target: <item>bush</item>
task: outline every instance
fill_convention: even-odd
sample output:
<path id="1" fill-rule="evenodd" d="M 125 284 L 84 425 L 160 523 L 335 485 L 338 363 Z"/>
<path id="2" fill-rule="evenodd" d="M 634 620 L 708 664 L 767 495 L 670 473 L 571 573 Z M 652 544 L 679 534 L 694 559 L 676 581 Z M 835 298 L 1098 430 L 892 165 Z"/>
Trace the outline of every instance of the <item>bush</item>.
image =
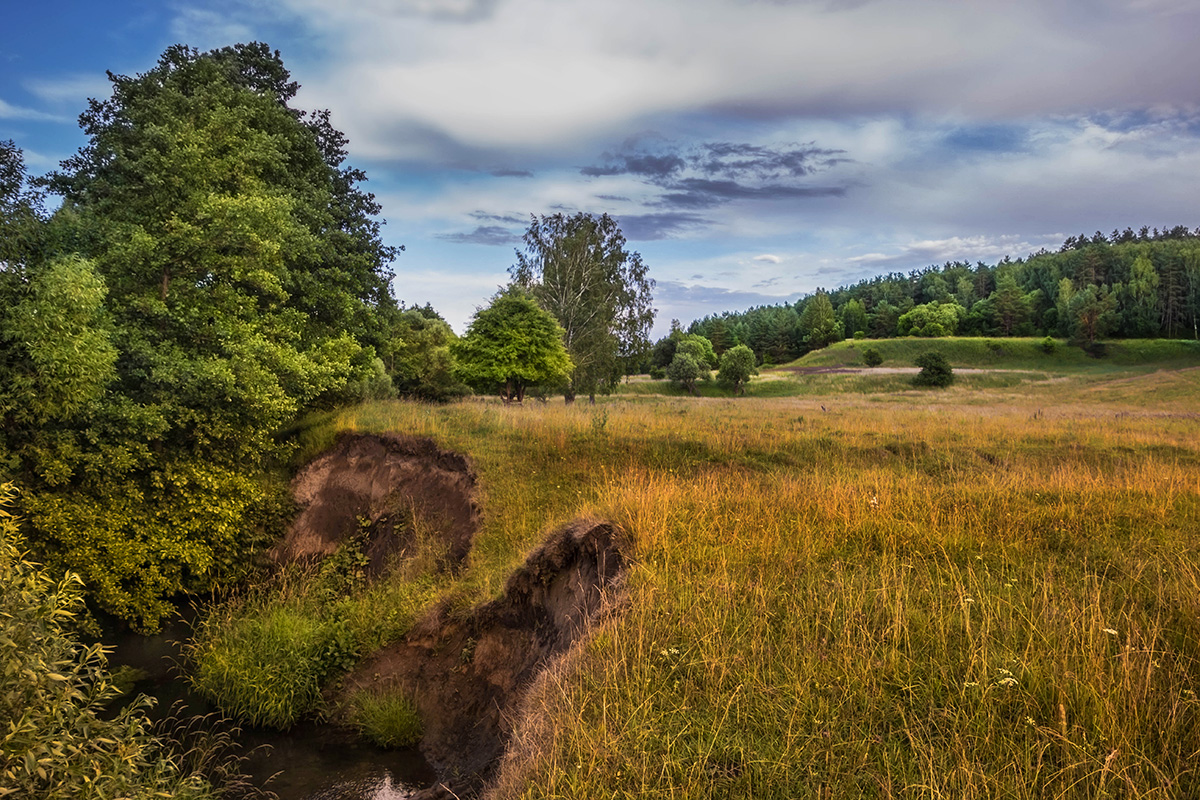
<path id="1" fill-rule="evenodd" d="M 752 350 L 746 345 L 738 345 L 724 352 L 720 358 L 720 370 L 718 374 L 718 382 L 732 389 L 738 394 L 744 394 L 744 387 L 751 377 L 757 373 L 755 356 Z"/>
<path id="2" fill-rule="evenodd" d="M 355 695 L 350 706 L 350 723 L 375 744 L 382 747 L 409 747 L 419 742 L 423 734 L 423 727 L 414 703 L 405 695 L 397 693 L 377 693 L 365 691 Z"/>
<path id="3" fill-rule="evenodd" d="M 648 374 L 651 379 L 658 380 L 666 379 L 666 371 L 664 368 L 657 366 L 651 366 Z"/>
<path id="4" fill-rule="evenodd" d="M 864 364 L 868 367 L 875 367 L 881 365 L 884 360 L 881 354 L 876 350 L 872 348 L 869 348 L 863 351 L 862 356 Z"/>
<path id="5" fill-rule="evenodd" d="M 949 364 L 941 353 L 930 351 L 917 356 L 914 363 L 922 369 L 913 379 L 913 385 L 920 387 L 947 387 L 955 381 L 952 369 Z"/>
<path id="6" fill-rule="evenodd" d="M 121 693 L 109 673 L 103 647 L 78 643 L 70 630 L 83 610 L 81 580 L 71 572 L 57 581 L 25 557 L 17 520 L 6 509 L 14 493 L 10 485 L 0 485 L 0 720 L 5 721 L 0 743 L 0 797 L 17 797 L 29 799 L 82 798 L 138 800 L 163 797 L 198 798 L 214 796 L 211 786 L 199 774 L 190 774 L 153 732 L 144 710 L 151 702 L 141 697 L 117 712 L 107 707 Z"/>
<path id="7" fill-rule="evenodd" d="M 1047 355 L 1055 353 L 1057 347 L 1057 342 L 1052 336 L 1046 336 L 1040 344 L 1041 351 Z"/>

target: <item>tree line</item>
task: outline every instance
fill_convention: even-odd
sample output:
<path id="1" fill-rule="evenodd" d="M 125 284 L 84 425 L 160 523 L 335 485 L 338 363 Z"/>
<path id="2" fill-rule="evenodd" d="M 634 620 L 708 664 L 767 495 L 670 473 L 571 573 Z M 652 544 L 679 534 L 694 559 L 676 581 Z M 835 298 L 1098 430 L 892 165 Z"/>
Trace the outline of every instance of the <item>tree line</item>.
<path id="1" fill-rule="evenodd" d="M 1091 349 L 1103 338 L 1200 338 L 1200 229 L 1173 228 L 1114 231 L 1111 235 L 1071 236 L 1058 252 L 1043 251 L 1015 260 L 1007 258 L 993 265 L 951 262 L 917 271 L 876 276 L 832 291 L 821 290 L 796 302 L 711 315 L 692 322 L 685 332 L 707 337 L 718 354 L 740 343 L 752 348 L 760 363 L 783 363 L 845 338 L 888 338 L 900 336 L 1050 336 L 1064 338 Z M 670 336 L 656 343 L 647 367 L 665 368 L 670 362 Z"/>

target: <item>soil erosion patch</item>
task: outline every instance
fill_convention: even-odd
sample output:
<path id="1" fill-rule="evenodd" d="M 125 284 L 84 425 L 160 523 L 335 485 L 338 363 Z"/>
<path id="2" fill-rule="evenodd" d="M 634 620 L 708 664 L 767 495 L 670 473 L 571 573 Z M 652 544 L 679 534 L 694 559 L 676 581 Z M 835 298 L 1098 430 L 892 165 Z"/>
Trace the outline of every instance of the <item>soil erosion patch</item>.
<path id="1" fill-rule="evenodd" d="M 293 480 L 293 496 L 301 511 L 282 542 L 270 552 L 275 563 L 320 559 L 333 553 L 344 539 L 366 529 L 366 548 L 372 574 L 382 571 L 390 555 L 402 551 L 419 528 L 445 542 L 448 564 L 460 564 L 469 551 L 479 516 L 474 500 L 475 476 L 466 457 L 439 449 L 432 441 L 413 437 L 343 434 L 334 446 L 304 467 Z"/>
<path id="2" fill-rule="evenodd" d="M 421 750 L 442 777 L 442 783 L 415 796 L 427 798 L 474 796 L 490 777 L 508 741 L 529 686 L 555 656 L 564 652 L 613 604 L 626 567 L 621 532 L 609 523 L 582 520 L 554 533 L 509 577 L 502 596 L 464 614 L 442 606 L 431 611 L 404 640 L 371 656 L 346 679 L 341 690 L 342 702 L 357 692 L 402 692 L 415 701 L 425 729 Z"/>

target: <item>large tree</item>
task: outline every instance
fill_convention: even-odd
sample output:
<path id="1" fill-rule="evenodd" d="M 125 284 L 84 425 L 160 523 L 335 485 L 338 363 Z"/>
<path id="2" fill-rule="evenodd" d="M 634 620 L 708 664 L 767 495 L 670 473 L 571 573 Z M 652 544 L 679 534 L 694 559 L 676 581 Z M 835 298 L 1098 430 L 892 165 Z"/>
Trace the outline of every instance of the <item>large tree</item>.
<path id="1" fill-rule="evenodd" d="M 526 289 L 563 325 L 565 346 L 575 365 L 565 392 L 568 403 L 578 394 L 607 391 L 620 380 L 624 364 L 641 357 L 649 346 L 648 334 L 655 315 L 651 293 L 654 285 L 639 254 L 626 250 L 626 241 L 616 221 L 605 213 L 599 217 L 582 212 L 569 217 L 561 213 L 533 218 L 524 236 L 525 251 L 517 250 L 517 263 L 509 270 L 516 284 Z"/>
<path id="2" fill-rule="evenodd" d="M 288 106 L 297 89 L 277 53 L 255 43 L 203 53 L 180 45 L 167 50 L 152 70 L 132 77 L 110 74 L 112 97 L 92 101 L 80 119 L 89 143 L 45 182 L 65 199 L 51 226 L 89 258 L 104 282 L 117 355 L 115 378 L 106 395 L 86 407 L 27 463 L 33 488 L 25 504 L 54 564 L 82 572 L 102 607 L 151 629 L 170 608 L 166 600 L 180 591 L 208 589 L 221 580 L 239 578 L 273 508 L 261 472 L 281 450 L 274 433 L 304 409 L 373 390 L 384 376 L 373 346 L 382 329 L 375 310 L 391 303 L 387 264 L 392 252 L 380 243 L 375 201 L 356 187 L 361 174 L 342 166 L 345 141 L 323 113 L 312 117 Z"/>
<path id="3" fill-rule="evenodd" d="M 452 345 L 460 379 L 480 392 L 497 392 L 506 403 L 521 403 L 528 388 L 535 386 L 552 388 L 567 382 L 574 366 L 564 346 L 562 329 L 553 316 L 539 306 L 535 299 L 520 288 L 513 287 L 495 296 L 488 307 L 477 311 L 465 335 Z"/>

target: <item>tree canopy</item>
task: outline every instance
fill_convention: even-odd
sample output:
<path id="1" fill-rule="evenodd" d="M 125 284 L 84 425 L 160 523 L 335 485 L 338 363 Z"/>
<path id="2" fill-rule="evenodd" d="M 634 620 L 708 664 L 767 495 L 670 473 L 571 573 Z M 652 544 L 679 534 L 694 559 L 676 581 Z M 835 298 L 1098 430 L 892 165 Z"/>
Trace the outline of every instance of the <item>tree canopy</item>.
<path id="1" fill-rule="evenodd" d="M 612 216 L 581 213 L 569 216 L 560 213 L 533 218 L 524 236 L 525 251 L 517 250 L 517 263 L 509 270 L 515 283 L 529 291 L 546 310 L 553 314 L 564 330 L 564 343 L 574 365 L 566 391 L 568 403 L 578 394 L 608 390 L 619 381 L 626 363 L 643 355 L 649 347 L 648 334 L 654 318 L 651 293 L 654 285 L 639 254 L 626 250 L 626 240 Z"/>
<path id="2" fill-rule="evenodd" d="M 574 366 L 563 344 L 563 329 L 551 314 L 539 306 L 534 298 L 520 288 L 513 287 L 496 295 L 488 307 L 476 312 L 466 333 L 451 347 L 458 361 L 458 374 L 464 382 L 481 392 L 498 392 L 505 402 L 522 402 L 528 388 L 534 386 L 553 388 L 567 382 Z"/>

